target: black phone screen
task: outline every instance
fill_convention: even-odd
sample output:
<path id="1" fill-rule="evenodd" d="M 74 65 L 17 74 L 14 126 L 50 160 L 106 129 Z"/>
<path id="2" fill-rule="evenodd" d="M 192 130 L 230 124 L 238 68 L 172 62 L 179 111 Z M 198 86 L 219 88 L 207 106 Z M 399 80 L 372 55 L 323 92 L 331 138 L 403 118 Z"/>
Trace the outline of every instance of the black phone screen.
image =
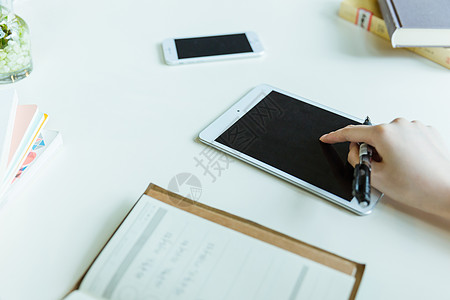
<path id="1" fill-rule="evenodd" d="M 300 179 L 349 201 L 353 198 L 352 193 L 353 168 L 347 161 L 349 143 L 342 143 L 331 145 L 320 142 L 319 137 L 324 134 L 346 126 L 350 124 L 362 124 L 355 121 L 329 111 L 304 102 L 278 92 L 272 91 L 263 99 L 215 140 L 220 143 L 285 172 Z"/>
<path id="2" fill-rule="evenodd" d="M 247 38 L 246 34 L 242 33 L 243 34 L 237 34 L 214 36 L 179 39 L 175 39 L 175 43 L 179 59 L 192 58 L 208 56 L 223 55 L 240 53 L 253 52 L 253 51 Z"/>

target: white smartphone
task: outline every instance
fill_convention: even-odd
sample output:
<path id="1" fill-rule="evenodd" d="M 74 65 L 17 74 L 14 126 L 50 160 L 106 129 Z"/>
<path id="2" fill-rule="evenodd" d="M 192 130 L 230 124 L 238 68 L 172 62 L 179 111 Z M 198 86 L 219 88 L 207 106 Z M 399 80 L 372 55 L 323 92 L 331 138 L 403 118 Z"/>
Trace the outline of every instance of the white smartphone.
<path id="1" fill-rule="evenodd" d="M 164 56 L 166 63 L 170 65 L 189 63 L 212 61 L 240 58 L 255 57 L 262 55 L 264 50 L 262 45 L 257 35 L 253 32 L 238 33 L 221 35 L 181 38 L 173 38 L 164 40 L 162 44 Z"/>
<path id="2" fill-rule="evenodd" d="M 260 85 L 252 90 L 200 133 L 198 137 L 201 141 L 309 191 L 360 215 L 369 214 L 382 195 L 379 191 L 372 189 L 371 201 L 368 207 L 362 207 L 352 195 L 353 168 L 347 161 L 349 143 L 341 143 L 333 145 L 325 144 L 319 141 L 319 137 L 324 134 L 351 124 L 362 124 L 362 120 L 351 116 L 320 104 L 267 85 Z"/>

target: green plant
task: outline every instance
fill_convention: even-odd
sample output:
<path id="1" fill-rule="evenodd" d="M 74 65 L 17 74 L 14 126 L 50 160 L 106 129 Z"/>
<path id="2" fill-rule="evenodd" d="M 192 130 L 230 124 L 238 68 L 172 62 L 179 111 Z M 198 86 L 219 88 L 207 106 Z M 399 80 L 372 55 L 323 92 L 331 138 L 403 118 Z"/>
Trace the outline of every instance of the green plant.
<path id="1" fill-rule="evenodd" d="M 12 32 L 11 31 L 8 27 L 8 25 L 4 23 L 0 25 L 0 30 L 1 28 L 0 35 L 0 49 L 4 49 L 8 44 L 8 42 Z"/>

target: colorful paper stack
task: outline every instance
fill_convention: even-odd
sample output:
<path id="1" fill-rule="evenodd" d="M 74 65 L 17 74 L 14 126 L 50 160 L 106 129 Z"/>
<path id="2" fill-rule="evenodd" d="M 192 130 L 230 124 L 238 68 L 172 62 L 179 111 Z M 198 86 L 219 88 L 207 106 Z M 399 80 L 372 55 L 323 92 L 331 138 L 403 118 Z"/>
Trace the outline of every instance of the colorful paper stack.
<path id="1" fill-rule="evenodd" d="M 43 129 L 48 119 L 48 115 L 39 111 L 37 105 L 18 105 L 18 100 L 17 93 L 12 89 L 7 90 L 0 90 L 0 208 L 19 191 L 25 188 L 27 182 L 55 151 L 59 149 L 62 144 L 62 139 L 58 131 L 47 130 Z"/>

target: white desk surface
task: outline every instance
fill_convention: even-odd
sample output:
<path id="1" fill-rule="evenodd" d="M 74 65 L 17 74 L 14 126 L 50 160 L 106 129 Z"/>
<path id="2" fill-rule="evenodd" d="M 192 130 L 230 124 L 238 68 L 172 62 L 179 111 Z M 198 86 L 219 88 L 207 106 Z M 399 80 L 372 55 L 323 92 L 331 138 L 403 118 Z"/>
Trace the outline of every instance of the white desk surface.
<path id="1" fill-rule="evenodd" d="M 21 104 L 34 103 L 51 116 L 47 128 L 61 130 L 65 143 L 64 147 L 38 175 L 26 189 L 0 213 L 0 299 L 58 299 L 67 293 L 83 273 L 119 223 L 150 182 L 166 187 L 172 178 L 182 172 L 192 173 L 200 179 L 202 186 L 201 202 L 252 220 L 301 240 L 367 265 L 357 299 L 448 299 L 450 295 L 450 227 L 406 210 L 384 199 L 370 216 L 358 217 L 296 187 L 235 159 L 214 181 L 195 162 L 205 147 L 194 139 L 200 131 L 255 85 L 267 83 L 362 118 L 369 114 L 376 123 L 388 122 L 398 116 L 421 120 L 436 127 L 446 141 L 450 142 L 450 71 L 408 51 L 391 49 L 389 43 L 337 17 L 339 0 L 230 1 L 182 0 L 126 1 L 105 0 L 87 1 L 16 0 L 15 11 L 29 23 L 32 36 L 34 70 L 29 78 L 15 84 Z M 215 34 L 248 30 L 258 32 L 267 52 L 261 58 L 167 67 L 163 62 L 160 42 L 167 37 Z"/>

